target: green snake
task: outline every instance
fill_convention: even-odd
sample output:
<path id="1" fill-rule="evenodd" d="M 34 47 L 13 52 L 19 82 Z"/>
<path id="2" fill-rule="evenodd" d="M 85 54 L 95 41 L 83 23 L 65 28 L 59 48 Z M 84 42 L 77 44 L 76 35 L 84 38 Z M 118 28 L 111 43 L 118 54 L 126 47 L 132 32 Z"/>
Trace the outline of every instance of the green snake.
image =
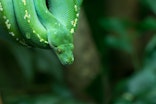
<path id="1" fill-rule="evenodd" d="M 48 49 L 53 49 L 57 55 L 62 64 L 69 64 L 73 63 L 74 59 L 73 52 L 74 45 L 73 47 L 73 35 L 76 30 L 79 16 L 80 6 L 82 2 L 82 0 L 0 0 L 0 25 L 4 27 L 5 27 L 5 31 L 15 40 L 20 43 L 26 46 L 33 47 Z"/>

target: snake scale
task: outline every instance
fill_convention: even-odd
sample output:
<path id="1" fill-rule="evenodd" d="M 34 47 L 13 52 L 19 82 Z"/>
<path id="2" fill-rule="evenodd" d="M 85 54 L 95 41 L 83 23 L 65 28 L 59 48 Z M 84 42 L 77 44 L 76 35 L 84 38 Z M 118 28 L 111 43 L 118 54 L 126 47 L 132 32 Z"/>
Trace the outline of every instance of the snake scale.
<path id="1" fill-rule="evenodd" d="M 74 59 L 73 52 L 74 45 L 73 47 L 73 35 L 76 30 L 79 16 L 80 6 L 82 2 L 82 0 L 0 0 L 0 25 L 4 27 L 5 31 L 15 40 L 23 45 L 31 47 L 34 47 L 46 49 L 53 49 L 57 55 L 62 64 L 69 64 L 73 63 Z M 0 34 L 3 35 L 7 35 L 5 34 Z"/>

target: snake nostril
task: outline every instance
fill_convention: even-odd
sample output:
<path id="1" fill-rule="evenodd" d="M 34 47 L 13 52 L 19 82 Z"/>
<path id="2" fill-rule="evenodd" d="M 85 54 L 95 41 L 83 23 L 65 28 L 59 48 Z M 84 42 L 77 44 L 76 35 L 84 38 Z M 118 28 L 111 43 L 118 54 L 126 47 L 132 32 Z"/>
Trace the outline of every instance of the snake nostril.
<path id="1" fill-rule="evenodd" d="M 67 59 L 66 62 L 68 64 L 72 64 L 74 60 L 74 59 L 75 58 L 71 57 Z"/>

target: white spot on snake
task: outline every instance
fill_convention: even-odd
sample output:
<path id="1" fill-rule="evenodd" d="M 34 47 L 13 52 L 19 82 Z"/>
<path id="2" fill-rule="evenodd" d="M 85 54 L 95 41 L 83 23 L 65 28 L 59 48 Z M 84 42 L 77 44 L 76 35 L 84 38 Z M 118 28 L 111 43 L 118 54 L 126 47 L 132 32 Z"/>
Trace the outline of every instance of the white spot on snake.
<path id="1" fill-rule="evenodd" d="M 30 19 L 31 16 L 28 12 L 28 10 L 25 10 L 24 20 L 25 19 L 27 19 L 27 22 L 30 23 L 31 22 Z"/>
<path id="2" fill-rule="evenodd" d="M 44 41 L 44 43 L 48 44 L 48 41 Z"/>
<path id="3" fill-rule="evenodd" d="M 28 23 L 30 23 L 30 20 L 27 20 Z"/>
<path id="4" fill-rule="evenodd" d="M 77 5 L 74 5 L 74 6 L 76 13 L 78 10 L 78 9 Z"/>
<path id="5" fill-rule="evenodd" d="M 9 22 L 8 18 L 5 22 L 5 23 L 7 27 L 7 29 L 10 29 L 11 25 Z"/>
<path id="6" fill-rule="evenodd" d="M 72 34 L 74 33 L 74 29 L 73 27 L 70 31 L 71 35 Z"/>
<path id="7" fill-rule="evenodd" d="M 27 20 L 28 23 L 32 22 L 30 20 L 31 16 L 28 11 L 29 10 L 25 10 L 25 12 L 24 19 Z M 35 34 L 36 34 L 36 35 L 39 39 L 40 42 L 44 42 L 44 43 L 48 44 L 48 41 L 45 40 L 34 30 L 31 31 Z M 31 35 L 31 34 L 26 34 L 26 36 L 29 40 Z"/>
<path id="8" fill-rule="evenodd" d="M 77 12 L 76 17 L 79 17 L 79 13 L 78 14 Z"/>
<path id="9" fill-rule="evenodd" d="M 74 23 L 74 21 L 71 21 L 72 26 Z"/>
<path id="10" fill-rule="evenodd" d="M 8 30 L 12 29 L 11 28 L 11 25 L 9 19 L 7 19 L 7 18 L 4 14 L 2 18 L 5 20 L 5 24 Z M 28 45 L 23 41 L 22 41 L 17 37 L 15 39 L 16 41 L 20 41 L 18 42 L 28 47 L 31 47 Z M 7 33 L 14 37 L 17 35 L 12 31 L 10 31 Z M 0 1 L 0 12 L 3 12 L 4 10 L 2 6 L 2 3 Z M 26 0 L 23 0 L 24 5 L 26 5 Z"/>
<path id="11" fill-rule="evenodd" d="M 2 3 L 0 1 L 0 11 L 3 11 Z"/>
<path id="12" fill-rule="evenodd" d="M 36 33 L 35 29 L 34 31 L 33 29 L 33 33 Z"/>
<path id="13" fill-rule="evenodd" d="M 75 27 L 78 21 L 77 17 L 74 22 L 74 27 Z"/>
<path id="14" fill-rule="evenodd" d="M 44 40 L 38 33 L 35 32 L 37 31 L 33 30 L 33 33 L 36 34 L 40 41 L 40 42 L 44 42 L 44 43 L 48 44 L 48 41 Z"/>
<path id="15" fill-rule="evenodd" d="M 15 36 L 14 32 L 10 32 L 8 33 L 12 36 Z"/>
<path id="16" fill-rule="evenodd" d="M 31 15 L 29 14 L 27 10 L 25 10 L 24 20 L 25 19 L 30 19 Z"/>
<path id="17" fill-rule="evenodd" d="M 22 0 L 23 4 L 26 5 L 26 0 Z"/>
<path id="18" fill-rule="evenodd" d="M 78 14 L 79 9 L 77 5 L 74 5 L 74 9 L 76 13 L 75 17 L 77 17 L 75 19 L 71 21 L 71 25 L 73 26 L 70 31 L 71 35 L 72 34 L 75 32 L 75 28 L 77 25 L 79 14 L 79 12 Z"/>
<path id="19" fill-rule="evenodd" d="M 71 21 L 72 26 L 75 27 L 76 27 L 78 20 L 76 17 L 75 20 Z"/>
<path id="20" fill-rule="evenodd" d="M 37 36 L 40 40 L 40 42 L 44 42 L 44 39 L 41 38 L 39 34 L 36 34 Z"/>

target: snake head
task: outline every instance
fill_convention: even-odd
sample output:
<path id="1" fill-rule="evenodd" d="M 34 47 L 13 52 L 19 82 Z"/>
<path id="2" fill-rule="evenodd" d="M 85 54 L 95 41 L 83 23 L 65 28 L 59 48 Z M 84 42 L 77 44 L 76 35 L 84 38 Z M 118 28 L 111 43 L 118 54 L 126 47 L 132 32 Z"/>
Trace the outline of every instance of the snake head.
<path id="1" fill-rule="evenodd" d="M 56 30 L 58 31 L 51 32 L 49 32 L 54 34 L 49 34 L 48 37 L 48 41 L 50 45 L 50 47 L 52 47 L 57 55 L 59 59 L 63 65 L 70 64 L 72 64 L 74 60 L 73 51 L 74 46 L 73 45 L 73 38 L 72 38 L 73 36 L 68 32 L 64 30 L 60 31 Z"/>
<path id="2" fill-rule="evenodd" d="M 61 63 L 65 65 L 66 64 L 72 64 L 74 60 L 73 54 L 72 50 L 73 52 L 73 44 L 64 44 L 60 45 L 58 47 L 54 48 L 55 51 L 58 57 L 61 62 Z"/>

